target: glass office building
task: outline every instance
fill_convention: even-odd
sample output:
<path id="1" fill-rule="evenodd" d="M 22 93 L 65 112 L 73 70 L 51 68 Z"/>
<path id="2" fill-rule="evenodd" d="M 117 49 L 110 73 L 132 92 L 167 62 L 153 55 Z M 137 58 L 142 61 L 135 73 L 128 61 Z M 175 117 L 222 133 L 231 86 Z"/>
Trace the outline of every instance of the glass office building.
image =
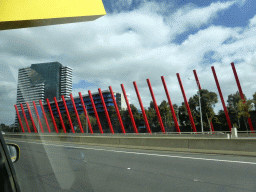
<path id="1" fill-rule="evenodd" d="M 33 64 L 29 67 L 19 69 L 18 76 L 17 95 L 17 99 L 16 104 L 20 112 L 21 110 L 20 104 L 22 103 L 25 111 L 28 115 L 26 102 L 27 102 L 32 110 L 33 108 L 33 102 L 34 100 L 38 106 L 38 100 L 42 100 L 43 103 L 46 103 L 46 99 L 47 97 L 51 102 L 55 96 L 57 100 L 61 99 L 62 94 L 66 99 L 72 91 L 72 68 L 65 66 L 58 62 L 51 62 L 49 63 L 45 63 Z M 17 124 L 17 117 L 15 121 Z"/>
<path id="2" fill-rule="evenodd" d="M 98 92 L 94 92 L 96 93 L 92 93 L 93 99 L 96 109 L 98 113 L 104 112 L 104 110 L 102 102 L 100 96 Z M 123 94 L 114 92 L 114 96 L 116 100 L 117 106 L 121 109 L 126 110 L 127 108 L 124 98 Z M 103 91 L 102 92 L 105 104 L 107 108 L 107 110 L 109 110 L 109 106 L 114 106 L 114 105 L 110 92 L 107 90 Z M 84 103 L 86 107 L 89 114 L 94 114 L 94 111 L 88 94 L 84 94 L 86 95 L 82 95 Z M 74 99 L 76 107 L 78 114 L 79 114 L 83 113 L 83 109 L 81 103 L 80 96 L 75 96 Z M 57 101 L 61 114 L 66 114 L 66 113 L 62 99 L 61 99 Z M 70 98 L 66 98 L 68 99 L 65 99 L 69 112 L 74 112 L 74 109 Z M 54 115 L 54 116 L 59 117 L 57 112 L 57 108 L 56 107 L 55 102 L 50 102 L 51 108 Z M 48 108 L 47 104 L 44 104 L 44 108 L 46 112 L 49 112 L 49 108 Z"/>

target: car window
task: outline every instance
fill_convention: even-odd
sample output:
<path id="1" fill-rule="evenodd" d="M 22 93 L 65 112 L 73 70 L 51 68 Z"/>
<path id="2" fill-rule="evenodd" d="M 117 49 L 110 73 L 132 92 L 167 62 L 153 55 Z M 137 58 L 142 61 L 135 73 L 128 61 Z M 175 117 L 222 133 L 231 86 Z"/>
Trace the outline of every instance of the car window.
<path id="1" fill-rule="evenodd" d="M 210 0 L 206 1 L 193 0 L 185 1 L 151 0 L 123 0 L 75 1 L 71 2 L 67 8 L 57 0 L 41 4 L 40 9 L 31 1 L 31 14 L 38 15 L 33 10 L 50 9 L 60 3 L 60 9 L 50 12 L 46 18 L 40 14 L 29 22 L 20 14 L 21 25 L 14 16 L 12 22 L 6 22 L 12 14 L 16 15 L 13 7 L 6 3 L 2 18 L 7 20 L 0 20 L 0 49 L 1 73 L 0 90 L 1 95 L 0 116 L 0 130 L 6 142 L 18 144 L 21 150 L 19 162 L 13 163 L 21 191 L 218 191 L 253 191 L 255 187 L 255 157 L 254 143 L 256 124 L 256 90 L 255 86 L 256 56 L 255 42 L 256 21 L 255 2 L 247 0 L 225 1 Z M 21 2 L 17 10 L 21 12 L 30 8 Z"/>

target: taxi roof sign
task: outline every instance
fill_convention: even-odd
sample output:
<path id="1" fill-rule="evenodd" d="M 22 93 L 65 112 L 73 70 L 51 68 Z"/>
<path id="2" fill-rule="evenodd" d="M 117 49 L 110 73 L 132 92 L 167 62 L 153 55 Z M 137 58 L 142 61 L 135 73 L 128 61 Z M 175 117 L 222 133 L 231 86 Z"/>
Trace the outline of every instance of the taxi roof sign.
<path id="1" fill-rule="evenodd" d="M 106 14 L 104 6 L 101 0 L 0 0 L 0 30 L 14 29 L 32 27 L 51 25 L 70 23 L 79 22 L 92 21 Z"/>

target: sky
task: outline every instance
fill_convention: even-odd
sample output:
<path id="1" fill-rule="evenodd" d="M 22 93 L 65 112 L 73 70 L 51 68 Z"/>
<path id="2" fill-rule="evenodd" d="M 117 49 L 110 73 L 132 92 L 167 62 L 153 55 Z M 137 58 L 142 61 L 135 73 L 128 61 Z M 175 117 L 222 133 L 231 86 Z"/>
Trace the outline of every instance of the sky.
<path id="1" fill-rule="evenodd" d="M 17 88 L 18 69 L 38 63 L 58 61 L 62 64 L 73 68 L 73 96 L 78 96 L 78 91 L 87 94 L 89 90 L 96 93 L 99 89 L 108 90 L 110 85 L 114 92 L 122 92 L 120 84 L 124 84 L 126 92 L 130 94 L 130 103 L 139 108 L 139 103 L 132 83 L 136 80 L 143 104 L 147 108 L 152 100 L 146 79 L 150 80 L 158 106 L 162 100 L 167 100 L 161 79 L 161 75 L 165 77 L 170 96 L 173 104 L 181 105 L 184 100 L 180 89 L 176 74 L 179 73 L 188 99 L 197 93 L 198 88 L 194 79 L 193 70 L 196 69 L 202 88 L 218 93 L 210 66 L 214 66 L 217 74 L 224 98 L 226 103 L 228 95 L 236 93 L 238 90 L 230 63 L 234 61 L 243 91 L 247 98 L 251 98 L 256 91 L 256 1 L 250 0 L 219 1 L 205 0 L 125 0 L 102 0 L 108 14 L 94 21 L 59 25 L 0 31 L 0 123 L 10 124 L 14 123 Z M 215 112 L 223 108 L 218 96 L 219 101 L 215 106 Z"/>

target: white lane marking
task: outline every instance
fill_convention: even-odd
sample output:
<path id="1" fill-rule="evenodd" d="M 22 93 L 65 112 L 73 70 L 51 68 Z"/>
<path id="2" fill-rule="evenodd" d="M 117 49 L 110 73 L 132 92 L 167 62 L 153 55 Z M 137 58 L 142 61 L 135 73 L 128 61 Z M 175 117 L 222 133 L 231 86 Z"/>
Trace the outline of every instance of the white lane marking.
<path id="1" fill-rule="evenodd" d="M 31 143 L 36 144 L 40 144 L 54 146 L 58 147 L 75 148 L 80 149 L 93 150 L 97 150 L 110 152 L 121 153 L 133 154 L 140 155 L 146 155 L 151 156 L 166 157 L 177 158 L 186 159 L 203 160 L 208 161 L 223 162 L 234 163 L 247 164 L 256 165 L 256 162 L 252 162 L 238 161 L 225 160 L 217 159 L 212 159 L 202 158 L 194 157 L 176 156 L 171 155 L 155 154 L 150 153 L 134 152 L 124 151 L 104 149 L 93 148 L 81 147 L 76 146 L 60 145 L 46 143 L 42 143 L 32 142 L 24 141 L 10 140 L 6 139 L 7 141 L 20 142 Z"/>

